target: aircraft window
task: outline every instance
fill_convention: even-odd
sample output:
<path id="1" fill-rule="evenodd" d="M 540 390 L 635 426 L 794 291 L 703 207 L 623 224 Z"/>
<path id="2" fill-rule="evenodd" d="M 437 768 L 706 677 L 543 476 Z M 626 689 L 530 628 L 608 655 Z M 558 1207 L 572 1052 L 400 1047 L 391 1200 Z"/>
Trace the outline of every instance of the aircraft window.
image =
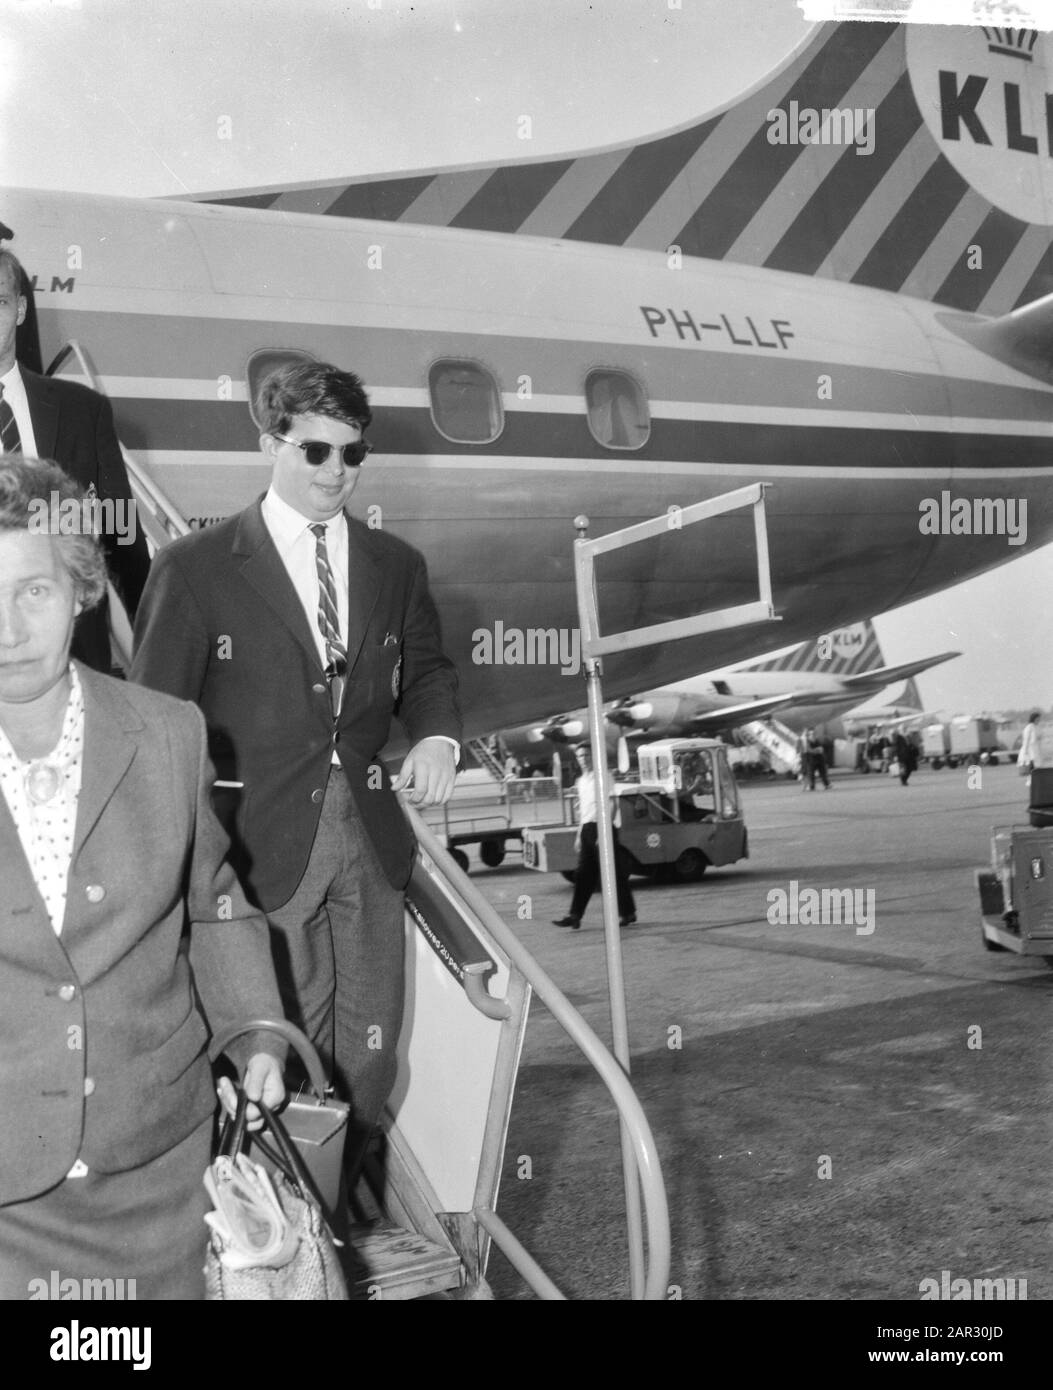
<path id="1" fill-rule="evenodd" d="M 260 427 L 258 404 L 259 389 L 264 379 L 272 372 L 281 367 L 306 363 L 315 360 L 310 353 L 299 349 L 262 349 L 253 353 L 248 362 L 246 372 L 247 393 L 251 415 L 255 424 Z"/>
<path id="2" fill-rule="evenodd" d="M 446 359 L 433 364 L 429 372 L 429 388 L 432 416 L 435 426 L 445 438 L 457 443 L 490 443 L 499 436 L 503 427 L 503 413 L 500 393 L 496 380 L 484 367 L 472 361 Z"/>
<path id="3" fill-rule="evenodd" d="M 586 379 L 585 390 L 588 424 L 593 437 L 604 447 L 623 449 L 639 449 L 646 443 L 650 434 L 650 422 L 648 402 L 641 386 L 629 374 L 613 370 L 598 370 L 590 373 Z"/>

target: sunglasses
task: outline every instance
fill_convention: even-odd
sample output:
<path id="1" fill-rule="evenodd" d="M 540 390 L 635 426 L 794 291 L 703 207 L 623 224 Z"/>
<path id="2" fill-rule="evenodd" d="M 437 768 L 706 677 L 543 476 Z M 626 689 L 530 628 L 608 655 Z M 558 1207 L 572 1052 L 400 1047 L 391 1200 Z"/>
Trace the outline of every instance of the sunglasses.
<path id="1" fill-rule="evenodd" d="M 372 449 L 371 443 L 363 438 L 340 447 L 321 441 L 299 441 L 274 433 L 273 437 L 281 441 L 294 446 L 301 450 L 308 465 L 318 467 L 327 461 L 334 449 L 338 449 L 343 465 L 349 468 L 355 468 L 361 465 Z"/>

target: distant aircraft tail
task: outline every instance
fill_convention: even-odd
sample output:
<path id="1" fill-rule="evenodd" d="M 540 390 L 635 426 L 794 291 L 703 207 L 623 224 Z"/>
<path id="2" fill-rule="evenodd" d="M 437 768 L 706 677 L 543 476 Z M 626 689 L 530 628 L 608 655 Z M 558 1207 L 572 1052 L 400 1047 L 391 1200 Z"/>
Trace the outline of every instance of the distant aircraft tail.
<path id="1" fill-rule="evenodd" d="M 871 620 L 836 630 L 801 645 L 783 656 L 755 663 L 749 663 L 748 668 L 751 673 L 765 671 L 792 672 L 820 672 L 841 677 L 860 674 L 880 668 L 885 664 L 878 637 Z"/>
<path id="2" fill-rule="evenodd" d="M 598 153 L 381 178 L 339 179 L 324 187 L 287 187 L 208 197 L 211 201 L 255 207 L 558 238 L 697 256 L 814 275 L 929 299 L 957 309 L 998 316 L 1053 291 L 1053 200 L 1044 170 L 1053 151 L 1053 123 L 1047 127 L 1045 93 L 1053 40 L 1032 30 L 1006 31 L 1026 41 L 1009 43 L 981 27 L 871 23 L 821 24 L 810 43 L 766 82 L 722 111 L 681 129 Z"/>
<path id="3" fill-rule="evenodd" d="M 887 703 L 893 706 L 914 709 L 921 711 L 925 708 L 920 695 L 915 679 L 912 677 L 906 682 L 902 692 L 898 698 Z"/>

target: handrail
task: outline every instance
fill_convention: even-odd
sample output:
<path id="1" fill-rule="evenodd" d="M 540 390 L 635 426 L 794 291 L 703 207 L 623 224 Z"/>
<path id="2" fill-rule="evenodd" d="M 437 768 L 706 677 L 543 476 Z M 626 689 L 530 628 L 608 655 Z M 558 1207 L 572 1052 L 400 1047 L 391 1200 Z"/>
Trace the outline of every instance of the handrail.
<path id="1" fill-rule="evenodd" d="M 650 1260 L 642 1290 L 643 1300 L 665 1300 L 671 1255 L 668 1206 L 655 1142 L 647 1118 L 627 1076 L 607 1048 L 550 977 L 524 947 L 470 878 L 462 871 L 414 807 L 400 797 L 404 811 L 419 843 L 472 910 L 505 954 L 523 974 L 535 993 L 599 1074 L 618 1111 L 621 1123 L 635 1154 L 645 1212 Z M 504 1223 L 481 1222 L 503 1250 Z M 522 1250 L 513 1236 L 509 1239 Z"/>
<path id="2" fill-rule="evenodd" d="M 503 1021 L 511 1016 L 511 1007 L 507 1000 L 495 998 L 488 991 L 486 977 L 492 968 L 490 962 L 477 962 L 465 966 L 463 971 L 465 993 L 472 1005 L 487 1017 L 496 1021 Z"/>
<path id="3" fill-rule="evenodd" d="M 118 445 L 133 488 L 140 495 L 153 519 L 168 539 L 188 534 L 191 529 L 176 506 L 129 452 L 118 436 Z M 94 390 L 101 395 L 106 395 L 84 348 L 77 339 L 69 339 L 47 368 L 47 375 L 52 376 L 69 356 L 73 356 Z M 160 535 L 153 535 L 146 529 L 156 549 L 164 543 Z"/>
<path id="4" fill-rule="evenodd" d="M 459 980 L 468 999 L 479 1012 L 494 1020 L 502 1020 L 510 1016 L 511 1008 L 506 999 L 496 998 L 489 993 L 488 980 L 497 964 L 472 932 L 470 958 L 465 959 L 464 943 L 455 941 L 436 924 L 434 911 L 429 915 L 424 909 L 434 907 L 422 889 L 420 878 L 415 872 L 407 888 L 405 900 L 407 909 L 426 938 Z"/>
<path id="5" fill-rule="evenodd" d="M 472 1212 L 479 1225 L 483 1227 L 521 1275 L 544 1301 L 567 1301 L 565 1296 L 496 1213 L 490 1208 L 478 1206 Z"/>

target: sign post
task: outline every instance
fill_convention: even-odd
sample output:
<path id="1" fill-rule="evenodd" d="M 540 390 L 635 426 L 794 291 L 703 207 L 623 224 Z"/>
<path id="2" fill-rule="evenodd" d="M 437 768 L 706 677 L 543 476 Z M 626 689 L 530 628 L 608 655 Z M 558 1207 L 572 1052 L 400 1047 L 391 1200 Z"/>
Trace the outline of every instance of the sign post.
<path id="1" fill-rule="evenodd" d="M 575 570 L 582 653 L 587 682 L 590 743 L 596 791 L 596 807 L 606 955 L 614 1056 L 629 1074 L 630 1050 L 615 880 L 615 864 L 610 802 L 612 787 L 607 761 L 602 692 L 602 656 L 756 622 L 777 621 L 772 602 L 764 495 L 766 484 L 755 484 L 594 539 L 588 539 L 589 519 L 576 516 Z M 595 558 L 730 512 L 752 507 L 758 580 L 758 598 L 752 602 L 612 634 L 600 633 L 595 571 Z M 644 1251 L 639 1180 L 630 1139 L 623 1124 L 620 1128 L 629 1239 L 632 1298 L 640 1298 L 644 1279 Z"/>

